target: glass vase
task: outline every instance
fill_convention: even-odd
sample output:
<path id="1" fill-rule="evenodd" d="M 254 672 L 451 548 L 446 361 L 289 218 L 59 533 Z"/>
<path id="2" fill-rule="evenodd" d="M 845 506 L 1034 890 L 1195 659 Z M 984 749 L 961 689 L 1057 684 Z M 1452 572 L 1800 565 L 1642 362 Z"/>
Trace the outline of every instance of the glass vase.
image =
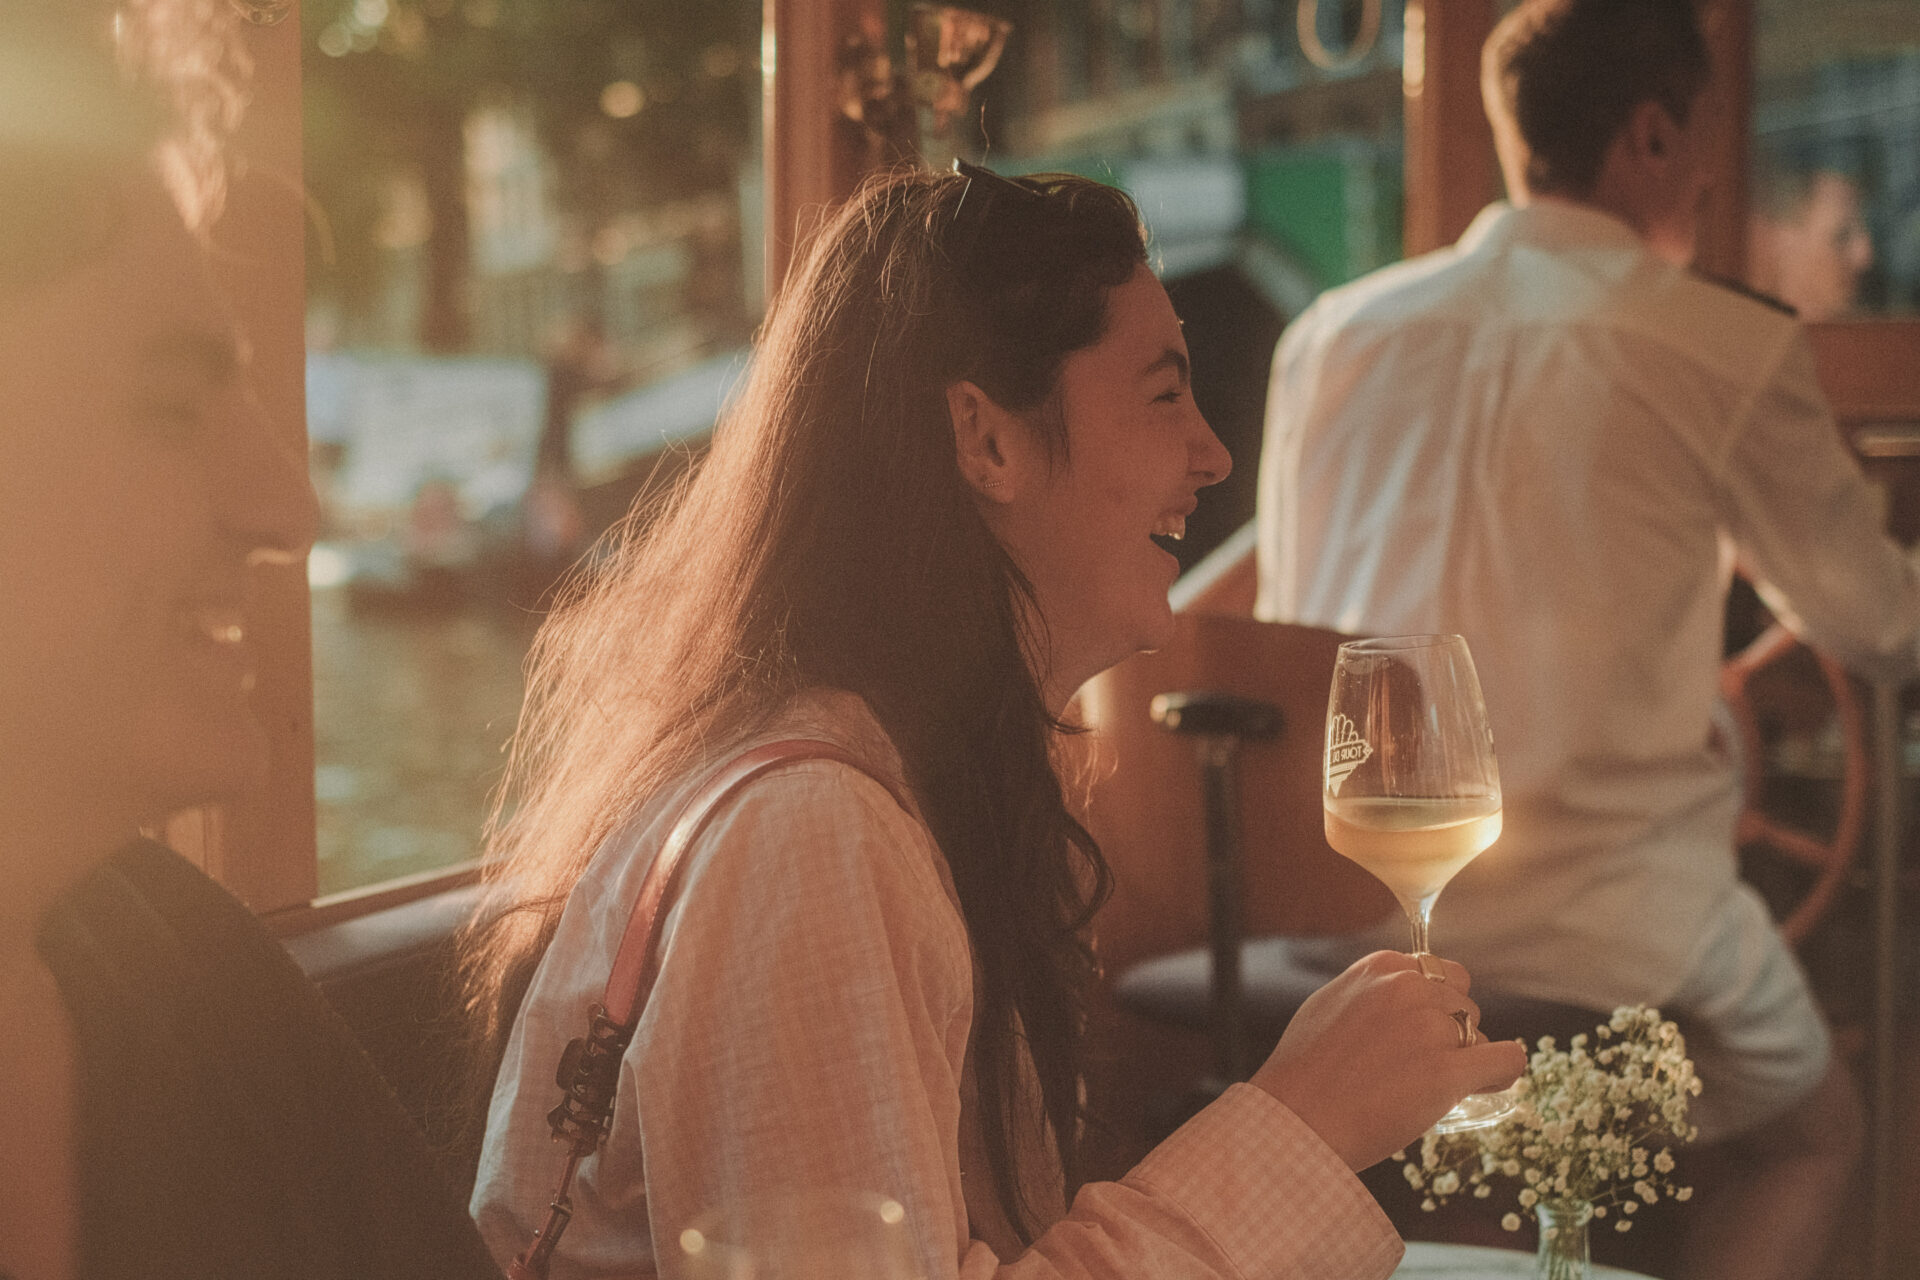
<path id="1" fill-rule="evenodd" d="M 1535 1274 L 1538 1280 L 1588 1280 L 1590 1273 L 1589 1224 L 1593 1215 L 1593 1205 L 1588 1201 L 1550 1202 L 1543 1200 L 1534 1205 L 1539 1232 Z"/>

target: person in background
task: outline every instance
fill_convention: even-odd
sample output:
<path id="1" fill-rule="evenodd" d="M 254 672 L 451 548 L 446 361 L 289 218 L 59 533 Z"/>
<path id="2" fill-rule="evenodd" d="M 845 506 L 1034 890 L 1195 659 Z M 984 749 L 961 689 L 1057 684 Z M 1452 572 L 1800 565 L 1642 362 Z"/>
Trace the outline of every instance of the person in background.
<path id="1" fill-rule="evenodd" d="M 14 1280 L 267 1280 L 278 1277 L 483 1277 L 493 1268 L 398 1104 L 286 954 L 245 908 L 182 859 L 139 834 L 178 810 L 239 795 L 265 772 L 264 733 L 248 705 L 253 663 L 246 644 L 250 564 L 301 558 L 316 518 L 301 462 L 261 417 L 247 382 L 245 341 L 211 282 L 202 232 L 220 204 L 220 130 L 234 118 L 242 53 L 227 4 L 3 0 L 0 11 L 0 884 L 0 1271 Z"/>
<path id="2" fill-rule="evenodd" d="M 1863 216 L 1860 186 L 1851 176 L 1833 169 L 1814 166 L 1791 167 L 1775 162 L 1763 165 L 1757 174 L 1748 243 L 1748 279 L 1754 289 L 1790 305 L 1804 324 L 1843 318 L 1856 308 L 1861 279 L 1874 262 L 1874 246 Z"/>
<path id="3" fill-rule="evenodd" d="M 1270 1059 L 1116 1182 L 1074 1187 L 1082 1117 L 1080 1039 L 1093 963 L 1085 934 L 1108 878 L 1096 844 L 1069 810 L 1053 763 L 1068 699 L 1095 672 L 1169 637 L 1176 559 L 1164 548 L 1230 461 L 1192 402 L 1186 344 L 1125 195 L 1087 180 L 900 171 L 872 179 L 818 233 L 771 312 L 744 390 L 717 428 L 711 453 L 658 518 L 611 552 L 541 630 L 510 771 L 512 808 L 492 837 L 495 915 L 469 946 L 472 1000 L 498 1071 L 472 1210 L 500 1262 L 520 1255 L 544 1220 L 562 1156 L 549 1137 L 555 1064 L 599 997 L 642 881 L 686 797 L 750 747 L 796 736 L 839 745 L 848 759 L 792 762 L 729 798 L 690 848 L 668 918 L 657 985 L 621 1058 L 610 1135 L 581 1165 L 552 1277 L 651 1275 L 671 1264 L 683 1230 L 714 1209 L 750 1218 L 801 1190 L 877 1191 L 901 1203 L 924 1277 L 1386 1277 L 1401 1254 L 1399 1240 L 1354 1174 L 1415 1136 L 1468 1091 L 1510 1083 L 1524 1064 L 1519 1045 L 1472 1043 L 1465 971 L 1431 982 L 1398 952 L 1370 955 L 1309 1000 Z"/>
<path id="4" fill-rule="evenodd" d="M 1484 49 L 1483 91 L 1511 201 L 1484 210 L 1457 244 L 1326 293 L 1284 333 L 1273 367 L 1258 503 L 1259 616 L 1361 633 L 1460 632 L 1470 641 L 1499 747 L 1507 826 L 1500 842 L 1451 882 L 1433 927 L 1486 988 L 1598 1010 L 1644 1001 L 1681 1020 L 1705 1088 L 1694 1115 L 1724 1177 L 1686 1210 L 1685 1274 L 1695 1277 L 1805 1277 L 1817 1274 L 1862 1141 L 1861 1105 L 1801 969 L 1733 858 L 1740 778 L 1713 731 L 1725 604 L 1736 553 L 1773 609 L 1807 639 L 1863 672 L 1899 678 L 1915 671 L 1920 595 L 1914 567 L 1878 526 L 1868 486 L 1834 426 L 1799 325 L 1777 309 L 1690 273 L 1714 113 L 1707 50 L 1694 8 L 1681 0 L 1525 0 L 1497 26 Z M 1300 953 L 1328 966 L 1371 943 L 1371 935 Z"/>

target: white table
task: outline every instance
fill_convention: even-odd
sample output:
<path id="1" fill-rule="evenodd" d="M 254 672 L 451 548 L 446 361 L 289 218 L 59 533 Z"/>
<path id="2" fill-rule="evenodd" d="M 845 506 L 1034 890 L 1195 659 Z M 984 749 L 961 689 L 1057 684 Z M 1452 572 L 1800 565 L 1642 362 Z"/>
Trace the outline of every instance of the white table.
<path id="1" fill-rule="evenodd" d="M 1393 1274 L 1393 1280 L 1524 1280 L 1534 1275 L 1535 1260 L 1533 1252 L 1430 1242 L 1408 1242 L 1403 1262 Z M 1639 1273 L 1595 1264 L 1590 1271 L 1595 1280 L 1650 1280 Z"/>

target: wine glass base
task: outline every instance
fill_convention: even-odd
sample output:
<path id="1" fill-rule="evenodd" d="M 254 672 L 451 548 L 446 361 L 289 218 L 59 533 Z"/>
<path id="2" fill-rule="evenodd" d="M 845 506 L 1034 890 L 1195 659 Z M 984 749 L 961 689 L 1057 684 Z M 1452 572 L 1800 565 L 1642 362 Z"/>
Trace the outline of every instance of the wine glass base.
<path id="1" fill-rule="evenodd" d="M 1517 1085 L 1499 1091 L 1469 1095 L 1442 1117 L 1432 1128 L 1432 1132 L 1443 1135 L 1475 1130 L 1496 1125 L 1513 1114 L 1518 1105 L 1519 1091 Z"/>

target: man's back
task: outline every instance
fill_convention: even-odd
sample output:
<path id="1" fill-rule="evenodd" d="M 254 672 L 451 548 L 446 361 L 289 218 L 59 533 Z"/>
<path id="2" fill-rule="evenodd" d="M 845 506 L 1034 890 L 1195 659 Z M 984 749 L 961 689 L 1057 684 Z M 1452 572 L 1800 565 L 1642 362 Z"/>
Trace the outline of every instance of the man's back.
<path id="1" fill-rule="evenodd" d="M 1462 943 L 1475 972 L 1556 999 L 1579 994 L 1557 979 L 1571 934 L 1596 947 L 1623 913 L 1653 914 L 1665 953 L 1621 963 L 1623 997 L 1662 999 L 1660 971 L 1680 971 L 1693 922 L 1732 887 L 1733 772 L 1710 735 L 1724 596 L 1735 544 L 1830 646 L 1857 662 L 1911 649 L 1913 588 L 1904 565 L 1877 534 L 1863 481 L 1838 444 L 1793 322 L 1763 305 L 1673 268 L 1646 251 L 1630 227 L 1590 208 L 1549 201 L 1485 212 L 1456 248 L 1402 265 L 1326 296 L 1289 331 L 1276 360 L 1261 478 L 1261 616 L 1369 633 L 1458 632 L 1468 637 L 1488 696 L 1507 799 L 1507 836 L 1442 898 L 1437 928 Z M 1524 911 L 1509 896 L 1524 885 Z"/>

